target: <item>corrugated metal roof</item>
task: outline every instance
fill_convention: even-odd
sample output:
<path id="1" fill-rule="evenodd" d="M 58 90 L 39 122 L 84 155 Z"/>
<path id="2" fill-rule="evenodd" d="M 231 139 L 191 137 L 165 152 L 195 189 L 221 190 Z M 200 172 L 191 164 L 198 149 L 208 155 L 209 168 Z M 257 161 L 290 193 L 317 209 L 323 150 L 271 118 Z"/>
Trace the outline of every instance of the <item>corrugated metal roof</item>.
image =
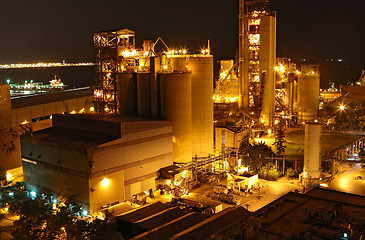
<path id="1" fill-rule="evenodd" d="M 89 97 L 93 96 L 93 88 L 89 87 L 84 87 L 86 88 L 81 88 L 65 90 L 61 91 L 53 92 L 51 92 L 40 94 L 25 96 L 16 97 L 12 97 L 11 100 L 12 109 L 16 109 L 26 107 L 54 102 L 62 101 L 79 98 L 84 97 Z"/>

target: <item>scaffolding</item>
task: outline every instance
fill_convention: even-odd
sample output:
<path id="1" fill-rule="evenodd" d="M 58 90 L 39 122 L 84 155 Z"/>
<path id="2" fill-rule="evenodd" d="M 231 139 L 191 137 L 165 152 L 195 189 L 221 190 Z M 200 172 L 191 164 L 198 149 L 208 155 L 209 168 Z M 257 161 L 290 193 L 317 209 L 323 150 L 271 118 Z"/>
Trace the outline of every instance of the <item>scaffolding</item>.
<path id="1" fill-rule="evenodd" d="M 135 50 L 135 36 L 134 31 L 126 29 L 121 30 L 96 33 L 93 38 L 95 51 L 95 77 L 96 87 L 94 91 L 94 97 L 95 111 L 99 113 L 109 113 L 116 114 L 118 113 L 117 92 L 117 74 L 125 70 L 125 65 L 132 66 L 136 66 L 137 64 L 135 60 L 131 62 L 128 58 L 124 58 L 123 55 L 128 55 L 131 51 L 132 55 Z"/>

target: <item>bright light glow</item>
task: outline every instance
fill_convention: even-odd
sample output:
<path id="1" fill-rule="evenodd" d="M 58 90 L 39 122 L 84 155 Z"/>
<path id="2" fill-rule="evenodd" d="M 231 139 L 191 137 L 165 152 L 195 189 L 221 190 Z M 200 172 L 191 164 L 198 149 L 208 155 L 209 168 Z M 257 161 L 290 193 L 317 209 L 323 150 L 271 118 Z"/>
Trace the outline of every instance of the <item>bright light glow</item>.
<path id="1" fill-rule="evenodd" d="M 9 181 L 11 180 L 12 176 L 13 175 L 8 172 L 6 175 L 6 180 Z"/>
<path id="2" fill-rule="evenodd" d="M 71 114 L 75 114 L 76 112 L 77 111 L 73 110 L 72 109 Z"/>
<path id="3" fill-rule="evenodd" d="M 339 107 L 339 110 L 343 111 L 344 109 L 345 111 L 345 105 L 341 104 Z"/>
<path id="4" fill-rule="evenodd" d="M 20 124 L 27 124 L 28 123 L 26 119 L 25 121 Z"/>
<path id="5" fill-rule="evenodd" d="M 94 107 L 90 107 L 89 110 L 89 111 L 94 112 L 95 111 Z"/>
<path id="6" fill-rule="evenodd" d="M 30 194 L 32 197 L 36 197 L 36 192 L 35 191 L 31 191 Z"/>
<path id="7" fill-rule="evenodd" d="M 9 192 L 9 196 L 13 196 L 15 194 L 13 192 Z"/>
<path id="8" fill-rule="evenodd" d="M 101 182 L 102 186 L 104 186 L 104 187 L 109 185 L 110 181 L 108 178 L 104 178 Z"/>
<path id="9" fill-rule="evenodd" d="M 82 212 L 83 216 L 85 216 L 89 213 L 85 210 Z"/>
<path id="10" fill-rule="evenodd" d="M 171 179 L 167 180 L 167 184 L 171 184 L 171 180 L 169 180 Z"/>
<path id="11" fill-rule="evenodd" d="M 188 177 L 187 176 L 188 171 L 186 170 L 185 169 L 182 173 L 182 177 L 184 178 Z"/>
<path id="12" fill-rule="evenodd" d="M 272 132 L 272 130 L 270 129 L 268 129 L 268 133 L 271 134 Z"/>

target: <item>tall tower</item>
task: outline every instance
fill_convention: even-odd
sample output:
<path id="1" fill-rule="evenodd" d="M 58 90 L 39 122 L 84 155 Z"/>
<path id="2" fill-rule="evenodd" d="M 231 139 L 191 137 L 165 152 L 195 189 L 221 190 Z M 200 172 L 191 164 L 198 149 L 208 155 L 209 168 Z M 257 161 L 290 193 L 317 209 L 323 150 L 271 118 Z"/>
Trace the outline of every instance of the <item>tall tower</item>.
<path id="1" fill-rule="evenodd" d="M 240 92 L 240 105 L 243 110 L 251 107 L 257 110 L 264 121 L 264 126 L 271 126 L 274 113 L 275 101 L 275 76 L 274 69 L 276 61 L 276 12 L 269 10 L 268 0 L 240 0 L 240 12 L 239 17 L 240 21 L 239 38 L 239 66 Z"/>

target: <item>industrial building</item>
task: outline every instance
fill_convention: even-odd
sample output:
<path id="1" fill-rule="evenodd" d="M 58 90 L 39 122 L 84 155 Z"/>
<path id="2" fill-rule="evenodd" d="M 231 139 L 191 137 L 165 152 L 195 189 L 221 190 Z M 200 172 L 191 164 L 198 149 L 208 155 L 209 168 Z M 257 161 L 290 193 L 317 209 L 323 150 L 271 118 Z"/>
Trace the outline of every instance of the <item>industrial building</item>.
<path id="1" fill-rule="evenodd" d="M 0 85 L 0 146 L 0 166 L 3 170 L 7 171 L 7 181 L 22 181 L 22 165 L 21 160 L 20 141 L 19 136 L 24 130 L 19 126 L 13 126 L 11 114 L 12 112 L 11 108 L 10 87 L 9 85 Z"/>
<path id="2" fill-rule="evenodd" d="M 365 213 L 365 197 L 357 195 L 320 188 L 315 188 L 303 194 L 291 192 L 285 195 L 257 211 L 243 221 L 215 234 L 215 239 L 302 239 L 362 239 L 365 234 L 365 223 L 363 217 Z"/>
<path id="3" fill-rule="evenodd" d="M 1 130 L 3 131 L 1 143 L 2 147 L 0 151 L 0 164 L 8 174 L 8 180 L 14 182 L 23 181 L 23 173 L 21 156 L 20 137 L 22 134 L 47 128 L 52 126 L 52 114 L 73 113 L 79 113 L 94 112 L 93 101 L 93 93 L 92 88 L 88 87 L 33 95 L 12 97 L 10 95 L 10 89 L 9 85 L 0 85 L 0 95 L 2 99 L 0 104 L 1 108 Z"/>
<path id="4" fill-rule="evenodd" d="M 73 114 L 64 115 L 53 115 L 52 122 L 53 127 L 36 132 L 33 137 L 23 137 L 21 147 L 25 182 L 31 190 L 38 192 L 45 190 L 57 195 L 75 201 L 91 211 L 93 215 L 103 208 L 132 198 L 132 196 L 145 191 L 151 191 L 155 189 L 155 180 L 159 169 L 173 164 L 172 153 L 172 123 L 168 121 L 150 120 L 137 118 L 99 114 Z"/>
<path id="5" fill-rule="evenodd" d="M 102 32 L 94 34 L 94 43 L 96 55 L 96 80 L 97 87 L 94 93 L 97 112 L 142 117 L 173 121 L 173 142 L 174 162 L 181 163 L 189 163 L 194 155 L 204 157 L 213 154 L 213 58 L 208 47 L 197 54 L 191 54 L 185 49 L 175 50 L 168 48 L 160 37 L 155 43 L 149 40 L 143 42 L 143 49 L 138 49 L 135 44 L 135 32 L 128 29 L 123 29 L 112 31 Z M 156 53 L 154 48 L 159 40 L 165 45 L 166 50 Z"/>
<path id="6" fill-rule="evenodd" d="M 239 105 L 246 110 L 250 107 L 253 107 L 259 111 L 259 115 L 263 120 L 265 126 L 272 126 L 275 107 L 275 101 L 274 97 L 275 89 L 275 75 L 274 68 L 276 64 L 276 12 L 269 10 L 268 1 L 246 1 L 240 0 L 239 23 L 239 68 L 238 73 L 240 84 L 240 96 Z"/>
<path id="7" fill-rule="evenodd" d="M 241 206 L 230 207 L 212 216 L 209 214 L 210 206 L 199 204 L 198 202 L 188 201 L 185 199 L 178 199 L 182 204 L 176 203 L 164 204 L 158 202 L 141 207 L 121 214 L 116 217 L 119 228 L 128 238 L 137 240 L 138 239 L 188 239 L 192 240 L 205 239 L 209 237 L 213 234 L 234 224 L 248 216 L 249 212 Z"/>

